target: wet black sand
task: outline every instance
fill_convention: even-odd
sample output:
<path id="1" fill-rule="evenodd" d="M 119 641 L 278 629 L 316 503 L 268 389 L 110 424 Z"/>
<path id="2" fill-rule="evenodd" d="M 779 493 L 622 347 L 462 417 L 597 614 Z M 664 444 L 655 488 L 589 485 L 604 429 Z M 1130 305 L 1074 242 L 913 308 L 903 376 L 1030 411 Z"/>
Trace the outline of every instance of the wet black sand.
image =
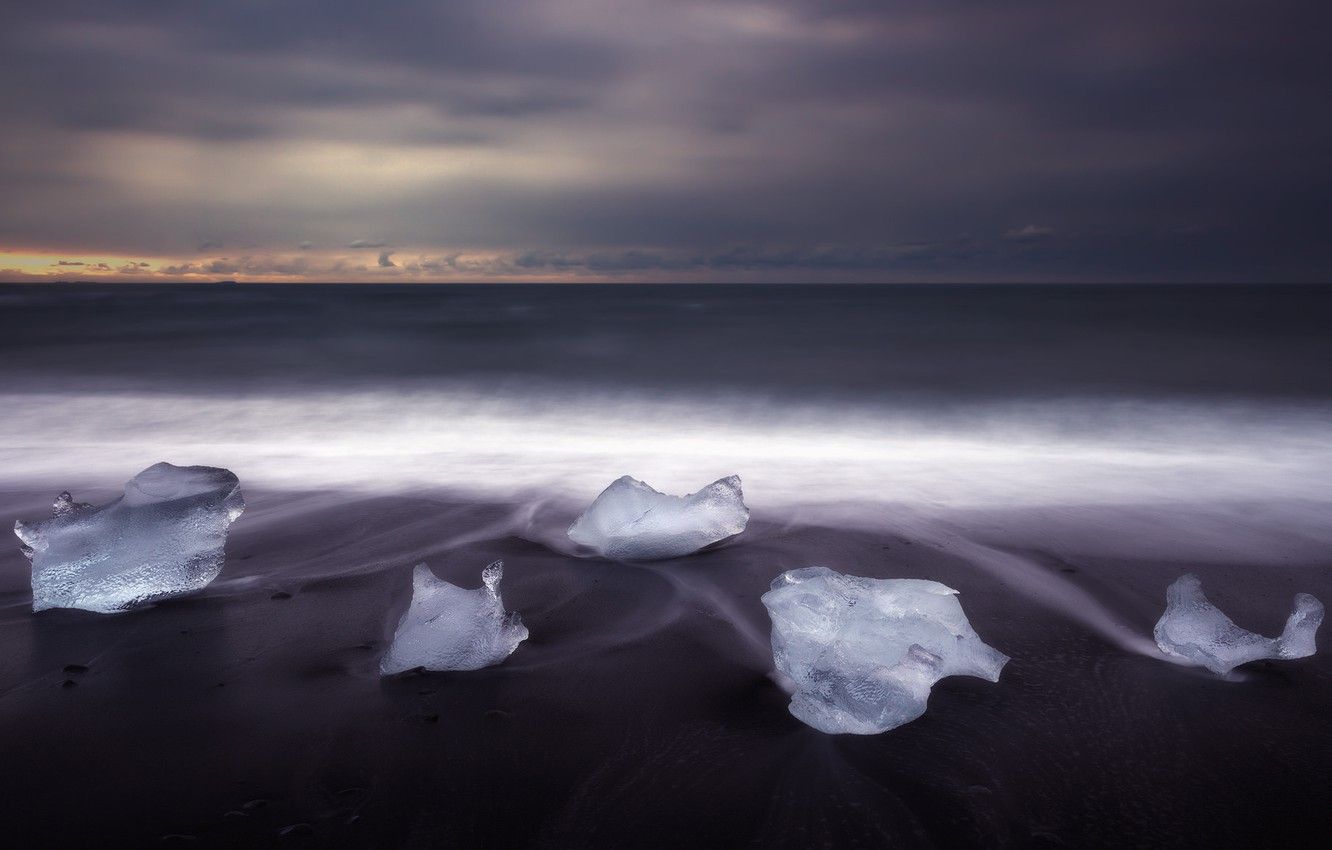
<path id="1" fill-rule="evenodd" d="M 354 499 L 305 494 L 249 493 L 250 509 L 233 528 L 224 576 L 201 596 L 112 617 L 70 611 L 28 612 L 27 563 L 13 545 L 0 548 L 0 763 L 5 779 L 0 798 L 9 846 L 261 846 L 293 844 L 346 847 L 1203 847 L 1306 846 L 1332 831 L 1332 653 L 1297 662 L 1252 665 L 1244 682 L 1226 682 L 1121 649 L 1070 616 L 1037 603 L 1012 580 L 969 563 L 956 549 L 884 514 L 883 530 L 870 532 L 759 517 L 734 544 L 689 559 L 639 568 L 555 552 L 565 509 L 472 504 L 439 494 Z M 878 577 L 928 577 L 954 586 L 980 635 L 1013 657 L 998 685 L 956 677 L 938 685 L 923 719 L 878 737 L 824 736 L 789 717 L 785 695 L 767 678 L 766 615 L 757 598 L 780 570 L 812 564 Z M 1164 603 L 1164 587 L 1186 568 L 1199 572 L 1211 597 L 1243 625 L 1275 633 L 1297 589 L 1332 601 L 1332 556 L 1311 543 L 1281 564 L 1168 563 L 1135 556 L 1113 557 L 1064 533 L 1056 547 L 1038 546 L 1042 517 L 1029 511 L 1004 540 L 992 515 L 990 543 L 1089 593 L 1129 628 L 1147 636 Z M 479 672 L 380 680 L 375 665 L 409 592 L 411 565 L 425 559 L 443 578 L 474 587 L 484 564 L 505 558 L 505 602 L 521 612 L 533 635 L 503 666 Z M 9 491 L 1 520 L 41 514 L 51 494 Z"/>

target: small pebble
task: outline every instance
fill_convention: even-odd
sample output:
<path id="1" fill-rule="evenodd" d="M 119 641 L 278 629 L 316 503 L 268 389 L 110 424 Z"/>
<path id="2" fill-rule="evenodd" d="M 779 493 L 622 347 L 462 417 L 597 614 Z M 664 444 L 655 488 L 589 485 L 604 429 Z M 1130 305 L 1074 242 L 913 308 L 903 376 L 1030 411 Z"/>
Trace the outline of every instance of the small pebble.
<path id="1" fill-rule="evenodd" d="M 279 591 L 272 594 L 270 598 L 273 600 L 286 600 L 292 598 L 292 594 L 284 591 Z"/>
<path id="2" fill-rule="evenodd" d="M 80 664 L 68 664 L 63 668 L 63 672 L 70 674 L 80 674 L 85 673 L 89 670 L 88 666 Z"/>
<path id="3" fill-rule="evenodd" d="M 280 829 L 277 833 L 281 836 L 306 836 L 314 834 L 314 829 L 311 824 L 302 822 L 289 825 Z"/>
<path id="4" fill-rule="evenodd" d="M 77 687 L 77 682 L 68 679 L 63 682 L 61 687 L 67 689 Z"/>

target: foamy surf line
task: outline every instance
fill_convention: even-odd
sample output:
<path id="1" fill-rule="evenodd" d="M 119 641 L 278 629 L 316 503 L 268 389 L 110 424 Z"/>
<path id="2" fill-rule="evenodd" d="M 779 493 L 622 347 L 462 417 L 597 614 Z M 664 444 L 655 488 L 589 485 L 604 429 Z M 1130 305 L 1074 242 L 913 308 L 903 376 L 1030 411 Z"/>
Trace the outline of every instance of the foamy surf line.
<path id="1" fill-rule="evenodd" d="M 0 394 L 0 482 L 109 487 L 156 459 L 226 466 L 251 485 L 290 490 L 341 489 L 388 494 L 411 488 L 459 490 L 505 501 L 522 490 L 580 499 L 596 494 L 607 480 L 628 472 L 679 492 L 728 474 L 741 473 L 753 503 L 774 508 L 826 503 L 881 503 L 970 508 L 1080 504 L 1190 503 L 1279 500 L 1332 501 L 1332 417 L 1324 404 L 1162 403 L 1091 399 L 999 403 L 931 410 L 890 404 L 794 403 L 755 396 L 666 397 L 509 386 L 495 392 L 466 384 L 230 397 L 168 393 Z"/>

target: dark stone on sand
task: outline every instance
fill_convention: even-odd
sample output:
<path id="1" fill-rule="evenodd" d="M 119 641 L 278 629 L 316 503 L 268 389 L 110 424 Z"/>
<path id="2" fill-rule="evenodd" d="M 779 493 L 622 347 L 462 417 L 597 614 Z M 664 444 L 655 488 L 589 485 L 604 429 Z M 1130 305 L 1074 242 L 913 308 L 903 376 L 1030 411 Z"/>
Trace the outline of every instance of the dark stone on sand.
<path id="1" fill-rule="evenodd" d="M 80 674 L 85 673 L 89 670 L 88 666 L 80 664 L 68 664 L 63 668 L 63 672 L 70 674 Z"/>
<path id="2" fill-rule="evenodd" d="M 275 600 L 287 600 L 292 598 L 292 594 L 284 591 L 278 591 L 271 595 L 270 599 Z"/>
<path id="3" fill-rule="evenodd" d="M 314 834 L 314 827 L 308 823 L 300 822 L 283 827 L 278 832 L 279 836 L 285 837 L 310 836 Z"/>
<path id="4" fill-rule="evenodd" d="M 77 687 L 78 683 L 73 680 L 67 679 L 62 683 L 61 687 L 67 689 Z"/>

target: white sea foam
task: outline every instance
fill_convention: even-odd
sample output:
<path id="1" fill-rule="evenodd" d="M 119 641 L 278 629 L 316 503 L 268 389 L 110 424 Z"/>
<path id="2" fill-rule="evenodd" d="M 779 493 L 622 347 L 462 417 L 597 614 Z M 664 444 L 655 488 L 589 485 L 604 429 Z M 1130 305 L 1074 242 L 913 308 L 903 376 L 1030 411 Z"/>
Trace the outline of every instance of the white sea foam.
<path id="1" fill-rule="evenodd" d="M 793 404 L 760 397 L 661 398 L 515 386 L 488 391 L 468 384 L 402 385 L 355 391 L 254 394 L 236 397 L 158 393 L 0 394 L 0 468 L 5 481 L 64 486 L 110 484 L 156 457 L 194 457 L 235 470 L 253 486 L 310 489 L 337 487 L 391 492 L 412 486 L 450 488 L 505 498 L 529 488 L 587 501 L 626 469 L 668 491 L 686 492 L 700 481 L 740 472 L 756 508 L 830 502 L 863 502 L 962 507 L 1288 500 L 1332 501 L 1332 421 L 1325 405 L 1258 406 L 1073 400 L 969 406 L 965 412 L 860 404 Z"/>

